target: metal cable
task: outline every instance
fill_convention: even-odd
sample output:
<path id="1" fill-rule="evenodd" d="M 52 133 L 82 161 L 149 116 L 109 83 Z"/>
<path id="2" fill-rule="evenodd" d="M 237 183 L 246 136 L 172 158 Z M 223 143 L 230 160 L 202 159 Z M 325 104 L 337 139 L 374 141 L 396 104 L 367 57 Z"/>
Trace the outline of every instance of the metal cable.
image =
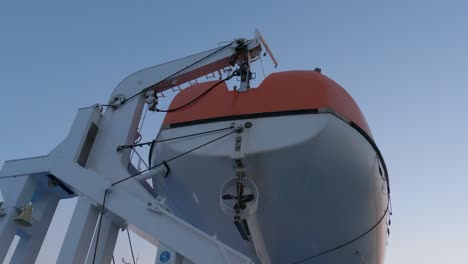
<path id="1" fill-rule="evenodd" d="M 220 84 L 229 79 L 227 78 L 226 78 L 219 81 L 209 88 L 202 93 L 198 96 L 190 101 L 180 106 L 176 107 L 172 109 L 162 109 L 156 108 L 154 109 L 158 112 L 174 112 L 186 107 L 197 101 L 207 94 Z"/>
<path id="2" fill-rule="evenodd" d="M 176 107 L 172 109 L 160 109 L 156 108 L 155 110 L 158 112 L 174 112 L 184 108 L 197 101 L 207 94 L 215 88 L 220 84 L 231 79 L 233 77 L 239 74 L 237 70 L 233 72 L 229 76 L 219 81 L 207 89 L 198 96 L 190 101 L 180 106 Z"/>
<path id="3" fill-rule="evenodd" d="M 224 46 L 223 46 L 213 52 L 202 58 L 179 70 L 158 82 L 146 88 L 134 95 L 129 97 L 129 98 L 123 100 L 122 103 L 123 104 L 128 101 L 143 93 L 149 89 L 150 88 L 158 85 L 180 73 L 186 70 L 204 60 L 221 51 L 230 46 L 231 46 L 232 42 L 229 43 Z"/>
<path id="4" fill-rule="evenodd" d="M 159 188 L 163 193 L 168 194 L 168 192 L 164 186 L 163 186 L 161 182 L 158 181 L 158 179 L 153 179 L 153 188 Z M 135 154 L 139 155 L 138 156 L 142 161 L 144 166 L 145 166 L 148 170 L 150 166 L 145 162 L 136 150 L 134 150 Z M 179 212 L 181 211 L 175 203 L 171 206 L 175 207 L 173 209 L 177 210 Z"/>
<path id="5" fill-rule="evenodd" d="M 186 138 L 189 137 L 206 134 L 222 131 L 230 129 L 232 129 L 235 127 L 232 125 L 230 126 L 225 128 L 217 129 L 206 131 L 176 137 L 166 139 L 158 140 L 154 140 L 147 142 L 130 145 L 124 145 L 117 147 L 118 152 L 119 151 L 125 149 L 138 147 L 142 147 L 142 146 L 154 144 L 169 141 Z"/>
<path id="6" fill-rule="evenodd" d="M 326 250 L 314 255 L 292 263 L 290 264 L 298 264 L 303 263 L 306 261 L 319 257 L 337 250 L 342 248 L 360 239 L 372 231 L 379 226 L 381 222 L 385 219 L 386 216 L 389 211 L 389 208 L 390 200 L 388 195 L 387 204 L 387 205 L 384 213 L 380 219 L 379 218 L 378 222 L 365 232 L 358 236 L 352 239 L 333 248 Z"/>
<path id="7" fill-rule="evenodd" d="M 94 250 L 93 259 L 92 263 L 95 264 L 96 255 L 98 246 L 99 239 L 101 227 L 102 225 L 102 218 L 103 220 L 105 202 L 107 197 L 108 191 L 108 189 L 106 189 L 104 193 L 104 195 L 101 208 L 99 222 L 98 221 L 97 234 L 96 241 Z"/>
<path id="8" fill-rule="evenodd" d="M 216 138 L 196 147 L 187 151 L 177 155 L 167 160 L 155 165 L 150 167 L 149 169 L 143 170 L 135 174 L 129 176 L 123 179 L 113 183 L 111 186 L 114 186 L 123 182 L 127 180 L 142 174 L 143 173 L 151 170 L 166 163 L 170 162 L 176 159 L 186 155 L 192 152 L 210 144 L 228 136 L 232 134 L 237 132 L 239 128 L 228 133 Z"/>
<path id="9" fill-rule="evenodd" d="M 133 264 L 137 264 L 136 263 L 134 255 L 133 248 L 131 240 L 130 235 L 128 228 L 126 229 L 129 243 L 132 257 L 133 261 Z"/>
<path id="10" fill-rule="evenodd" d="M 216 138 L 196 147 L 180 154 L 173 157 L 166 161 L 164 161 L 154 166 L 135 174 L 111 184 L 111 186 L 114 186 L 129 179 L 139 175 L 154 168 L 162 165 L 166 162 L 169 162 L 181 157 L 201 148 L 219 140 L 237 132 L 239 128 L 237 129 L 232 131 L 222 136 Z M 108 192 L 107 188 L 104 193 L 104 197 L 102 203 L 99 222 L 98 224 L 97 231 L 96 243 L 95 245 L 93 259 L 92 263 L 95 264 L 96 253 L 97 251 L 100 233 L 100 231 L 102 224 L 102 220 L 104 212 L 105 204 Z M 133 248 L 132 250 L 132 257 L 133 255 Z"/>

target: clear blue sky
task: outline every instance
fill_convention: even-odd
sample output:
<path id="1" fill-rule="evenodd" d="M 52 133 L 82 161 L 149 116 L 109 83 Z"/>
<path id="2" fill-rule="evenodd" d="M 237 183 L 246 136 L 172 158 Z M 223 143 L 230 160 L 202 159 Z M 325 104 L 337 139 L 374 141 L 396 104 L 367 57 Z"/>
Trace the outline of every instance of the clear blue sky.
<path id="1" fill-rule="evenodd" d="M 468 180 L 467 176 L 468 152 L 468 88 L 468 2 L 464 1 L 312 1 L 184 1 L 123 1 L 43 1 L 1 1 L 0 7 L 0 164 L 9 159 L 46 154 L 66 135 L 78 108 L 107 100 L 112 90 L 120 80 L 136 70 L 217 46 L 219 42 L 242 36 L 251 37 L 255 28 L 260 28 L 280 62 L 279 70 L 322 68 L 324 73 L 342 85 L 352 94 L 364 113 L 389 167 L 394 215 L 388 247 L 387 264 L 417 263 L 434 264 L 446 263 L 457 264 L 467 263 L 468 229 Z M 58 253 L 59 246 L 51 242 L 63 239 L 65 220 L 70 214 L 72 201 L 61 206 L 54 225 L 57 231 L 46 240 L 47 252 L 41 252 L 40 263 L 52 263 Z M 152 115 L 150 121 L 155 133 L 161 115 Z M 127 244 L 118 245 L 121 255 L 129 257 Z M 143 244 L 138 248 L 144 264 L 145 253 Z"/>

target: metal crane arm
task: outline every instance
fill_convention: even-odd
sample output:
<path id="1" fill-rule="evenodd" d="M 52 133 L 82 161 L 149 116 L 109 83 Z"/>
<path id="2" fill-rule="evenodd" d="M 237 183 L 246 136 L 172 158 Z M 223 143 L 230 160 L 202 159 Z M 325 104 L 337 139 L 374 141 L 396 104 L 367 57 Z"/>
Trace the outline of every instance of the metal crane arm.
<path id="1" fill-rule="evenodd" d="M 84 262 L 89 252 L 90 257 L 94 251 L 91 246 L 93 235 L 96 242 L 96 249 L 93 259 L 98 263 L 109 263 L 116 241 L 119 227 L 131 226 L 148 240 L 154 242 L 160 241 L 185 257 L 197 263 L 253 263 L 249 258 L 240 253 L 168 212 L 156 197 L 145 189 L 134 175 L 130 175 L 128 168 L 130 161 L 130 150 L 116 151 L 117 146 L 133 144 L 144 106 L 146 91 L 162 92 L 173 87 L 223 69 L 229 66 L 238 66 L 236 73 L 240 76 L 241 82 L 239 92 L 247 90 L 251 78 L 250 65 L 252 58 L 260 57 L 262 40 L 257 33 L 257 38 L 249 40 L 237 39 L 228 45 L 196 54 L 135 72 L 120 82 L 111 95 L 109 108 L 103 113 L 100 105 L 79 110 L 68 136 L 46 156 L 6 162 L 0 172 L 0 185 L 5 191 L 6 201 L 15 206 L 8 208 L 0 208 L 0 238 L 0 262 L 4 259 L 19 227 L 15 222 L 16 208 L 30 202 L 37 193 L 50 195 L 54 201 L 76 195 L 80 196 L 59 256 L 58 263 L 66 263 L 72 260 L 76 263 Z M 55 209 L 45 208 L 35 210 L 46 217 L 42 220 L 44 224 L 35 224 L 35 235 L 24 236 L 21 243 L 29 243 L 30 248 L 20 247 L 15 254 L 20 257 L 27 256 L 31 259 L 24 263 L 32 263 L 38 255 L 25 252 L 38 252 Z M 98 207 L 103 213 L 97 225 Z M 94 233 L 95 227 L 105 226 L 102 231 Z M 44 198 L 38 199 L 45 205 L 49 202 Z M 97 239 L 102 232 L 105 239 Z M 118 181 L 123 183 L 118 185 L 111 184 Z"/>
<path id="2" fill-rule="evenodd" d="M 126 99 L 150 89 L 152 89 L 156 92 L 161 92 L 211 73 L 216 72 L 230 66 L 239 65 L 246 63 L 250 64 L 249 58 L 254 58 L 260 55 L 262 49 L 261 47 L 260 40 L 255 38 L 250 40 L 242 39 L 238 39 L 227 45 L 219 48 L 209 50 L 172 61 L 140 70 L 130 75 L 120 82 L 114 90 L 110 99 L 112 103 L 116 97 L 120 96 Z"/>

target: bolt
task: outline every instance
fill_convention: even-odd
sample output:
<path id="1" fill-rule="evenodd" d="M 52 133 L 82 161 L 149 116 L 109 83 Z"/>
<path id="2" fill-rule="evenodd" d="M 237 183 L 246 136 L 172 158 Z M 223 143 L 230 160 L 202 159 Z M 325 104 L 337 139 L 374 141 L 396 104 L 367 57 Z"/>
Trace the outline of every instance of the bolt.
<path id="1" fill-rule="evenodd" d="M 243 131 L 243 127 L 242 126 L 238 126 L 240 127 L 237 127 L 235 131 L 237 132 L 235 133 L 241 133 Z"/>

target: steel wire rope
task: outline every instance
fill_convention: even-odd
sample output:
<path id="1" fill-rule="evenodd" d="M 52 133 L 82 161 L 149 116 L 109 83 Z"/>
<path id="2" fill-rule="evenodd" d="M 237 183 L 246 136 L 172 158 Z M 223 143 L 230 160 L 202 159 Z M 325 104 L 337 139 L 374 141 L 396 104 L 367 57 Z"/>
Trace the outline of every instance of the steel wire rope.
<path id="1" fill-rule="evenodd" d="M 213 143 L 237 132 L 242 128 L 238 127 L 230 132 L 223 135 L 198 146 L 182 153 L 175 156 L 169 159 L 165 162 L 170 162 L 186 155 L 194 151 Z M 102 219 L 104 214 L 105 204 L 109 189 L 106 189 L 104 193 L 104 197 L 103 197 L 99 220 L 97 228 L 96 241 L 94 249 L 93 259 L 92 263 L 95 264 L 96 255 L 102 223 Z M 137 173 L 118 181 L 111 184 L 111 188 L 112 187 L 127 180 L 142 174 L 143 173 L 164 164 L 164 162 L 158 164 L 145 170 L 143 170 Z"/>
<path id="2" fill-rule="evenodd" d="M 135 144 L 131 145 L 122 145 L 117 147 L 118 151 L 131 148 L 140 147 L 147 145 L 155 144 L 163 142 L 175 140 L 200 135 L 212 133 L 226 130 L 235 128 L 232 124 L 231 126 L 223 128 L 210 130 L 181 136 L 179 136 L 171 138 L 159 140 L 154 140 L 142 143 Z"/>
<path id="3" fill-rule="evenodd" d="M 133 263 L 134 264 L 136 264 L 135 257 L 134 258 L 134 253 L 132 244 L 129 231 L 127 226 L 127 230 L 126 228 L 129 243 L 132 257 Z"/>
<path id="4" fill-rule="evenodd" d="M 220 84 L 230 79 L 230 78 L 235 75 L 232 75 L 228 77 L 219 81 L 207 89 L 199 95 L 190 101 L 183 104 L 183 105 L 176 107 L 172 109 L 162 109 L 156 108 L 154 109 L 158 112 L 166 112 L 166 113 L 170 112 L 174 112 L 184 108 L 192 104 L 200 99 L 211 91 L 215 88 Z"/>
<path id="5" fill-rule="evenodd" d="M 156 144 L 158 143 L 170 141 L 195 136 L 207 134 L 217 132 L 235 128 L 233 124 L 232 124 L 228 127 L 200 132 L 187 135 L 170 138 L 167 139 L 157 140 L 156 139 L 150 142 L 148 142 L 146 143 L 150 145 L 150 147 L 148 155 L 148 166 L 151 167 L 152 167 L 152 156 L 155 145 Z"/>
<path id="6" fill-rule="evenodd" d="M 159 84 L 173 77 L 183 71 L 188 69 L 193 66 L 202 61 L 221 51 L 230 46 L 231 46 L 232 42 L 218 49 L 204 57 L 181 69 L 172 74 L 160 81 L 127 98 L 123 100 L 121 104 L 123 104 L 128 101 L 136 97 L 144 92 L 150 88 Z M 95 247 L 94 248 L 93 260 L 92 263 L 94 264 L 95 262 L 99 239 L 101 226 L 102 226 L 102 220 L 104 212 L 106 197 L 107 199 L 108 189 L 106 189 L 104 193 L 97 230 Z M 164 162 L 168 162 L 174 160 L 198 149 L 230 135 L 237 131 L 235 130 L 223 136 L 217 138 L 199 146 L 195 148 L 180 154 Z M 196 101 L 206 94 L 214 88 L 221 83 L 225 81 L 229 78 L 230 79 L 233 75 L 220 81 L 196 98 L 180 107 L 171 111 L 175 111 L 184 107 Z M 159 166 L 163 165 L 165 163 L 161 163 L 154 166 L 116 182 L 110 186 L 114 186 L 120 183 L 129 179 L 137 176 L 147 171 Z M 100 106 L 112 106 L 114 105 L 108 104 L 104 104 Z M 13 175 L 11 177 L 24 176 L 22 175 Z M 161 112 L 169 111 L 169 110 L 161 110 L 157 109 Z M 135 264 L 135 260 L 133 256 L 133 248 L 132 251 L 132 256 Z M 1 177 L 4 178 L 10 178 L 8 177 Z"/>
<path id="7" fill-rule="evenodd" d="M 290 264 L 299 264 L 327 254 L 340 249 L 346 246 L 351 244 L 365 236 L 371 232 L 380 225 L 385 218 L 389 212 L 390 198 L 389 194 L 387 197 L 387 204 L 384 213 L 377 222 L 377 223 L 373 225 L 373 226 L 363 233 L 356 237 L 346 242 L 327 250 L 326 250 L 314 255 L 292 263 Z"/>
<path id="8" fill-rule="evenodd" d="M 114 186 L 129 179 L 137 176 L 156 167 L 163 165 L 166 163 L 188 154 L 200 148 L 212 143 L 236 132 L 236 130 L 230 132 L 223 136 L 217 138 L 199 146 L 195 148 L 180 154 L 168 160 L 142 171 L 116 182 L 110 185 Z M 174 109 L 163 110 L 157 109 L 157 111 L 162 112 L 169 112 L 176 111 L 185 107 L 189 105 L 198 100 L 221 83 L 233 77 L 234 73 L 226 78 L 217 82 L 216 84 L 209 88 L 200 95 L 194 99 L 187 103 Z M 191 64 L 187 66 L 151 86 L 155 86 L 161 83 L 183 71 L 204 60 L 209 57 L 226 48 L 232 44 L 228 44 L 213 52 Z M 105 190 L 104 196 L 101 209 L 101 214 L 98 225 L 96 241 L 94 253 L 93 258 L 93 264 L 95 263 L 96 253 L 97 249 L 104 210 L 105 205 L 105 201 L 107 197 L 108 190 Z M 147 90 L 149 87 L 144 89 L 138 93 L 122 101 L 122 104 L 134 98 Z M 108 105 L 102 105 L 105 106 L 110 106 Z"/>
<path id="9" fill-rule="evenodd" d="M 225 128 L 208 131 L 189 135 L 190 136 L 205 134 L 212 132 L 216 132 L 225 130 L 229 129 L 233 129 L 236 128 L 232 125 L 230 126 Z M 155 180 L 154 184 L 159 187 L 162 191 L 164 193 L 168 194 L 168 192 L 162 183 L 156 179 Z M 156 143 L 163 142 L 171 140 L 173 140 L 181 138 L 186 138 L 184 137 L 174 137 L 176 138 L 171 138 L 166 140 L 156 141 Z M 180 208 L 178 207 L 176 203 L 173 204 L 175 210 L 181 212 Z M 149 163 L 149 169 L 151 166 L 151 156 L 152 150 L 150 150 Z M 151 146 L 154 147 L 154 144 Z M 164 161 L 161 163 L 164 164 Z M 232 131 L 235 132 L 237 131 Z M 233 133 L 228 133 L 231 134 Z"/>
<path id="10" fill-rule="evenodd" d="M 156 186 L 161 189 L 163 193 L 168 194 L 168 192 L 164 186 L 157 180 L 159 179 L 152 179 L 156 181 L 153 181 L 153 188 L 156 188 Z M 149 166 L 146 162 L 144 162 L 142 158 L 136 150 L 134 150 L 135 152 L 140 158 L 143 162 L 143 164 L 148 170 Z M 171 206 L 175 207 L 173 208 L 179 212 L 181 211 L 178 206 L 175 203 Z"/>
<path id="11" fill-rule="evenodd" d="M 101 227 L 102 225 L 102 221 L 104 214 L 105 202 L 107 197 L 108 191 L 108 189 L 106 189 L 104 193 L 104 195 L 100 212 L 100 215 L 98 224 L 97 228 L 96 241 L 94 249 L 93 258 L 92 263 L 95 264 L 96 255 L 99 241 Z"/>
<path id="12" fill-rule="evenodd" d="M 231 46 L 232 42 L 221 47 L 209 54 L 200 59 L 181 69 L 163 79 L 155 84 L 154 84 L 131 96 L 130 97 L 123 100 L 122 103 L 123 104 L 128 101 L 134 98 L 143 93 L 152 87 L 156 86 L 171 78 L 180 73 L 199 63 L 204 60 L 225 49 L 230 46 Z"/>
<path id="13" fill-rule="evenodd" d="M 132 99 L 145 92 L 152 87 L 156 86 L 184 71 L 195 65 L 208 58 L 219 52 L 232 45 L 232 40 L 230 43 L 223 46 L 209 54 L 202 58 L 179 70 L 172 74 L 159 81 L 155 84 L 143 89 L 139 92 L 125 99 L 120 103 L 123 104 Z M 109 107 L 114 107 L 117 105 L 109 104 L 101 104 L 101 106 Z"/>
<path id="14" fill-rule="evenodd" d="M 159 163 L 146 169 L 115 182 L 110 185 L 114 186 L 134 177 L 135 177 L 153 169 L 160 166 L 164 165 L 164 163 L 167 163 L 186 155 L 192 152 L 210 144 L 215 142 L 232 134 L 237 132 L 240 127 L 237 127 L 237 128 L 230 132 L 216 138 L 189 150 L 175 156 L 165 161 Z"/>

